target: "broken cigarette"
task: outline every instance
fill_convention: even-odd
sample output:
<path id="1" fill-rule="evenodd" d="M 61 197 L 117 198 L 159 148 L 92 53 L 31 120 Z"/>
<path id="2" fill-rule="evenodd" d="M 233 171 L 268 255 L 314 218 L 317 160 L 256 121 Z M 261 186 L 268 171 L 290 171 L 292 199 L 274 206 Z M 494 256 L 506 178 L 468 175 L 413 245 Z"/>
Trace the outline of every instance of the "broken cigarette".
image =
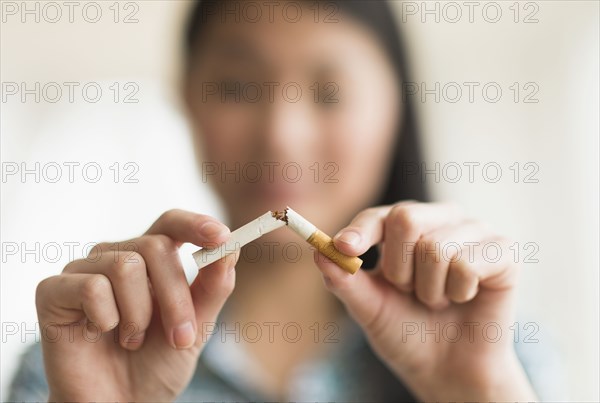
<path id="1" fill-rule="evenodd" d="M 228 241 L 217 248 L 211 249 L 204 248 L 195 252 L 193 256 L 198 267 L 200 269 L 230 254 L 234 253 L 243 246 L 265 234 L 286 225 L 333 262 L 353 275 L 362 266 L 362 260 L 357 257 L 348 256 L 340 252 L 335 248 L 332 238 L 321 231 L 313 224 L 292 209 L 288 207 L 282 211 L 268 212 L 247 224 L 232 232 Z"/>
<path id="2" fill-rule="evenodd" d="M 346 255 L 338 251 L 335 247 L 332 238 L 321 231 L 313 224 L 289 207 L 284 210 L 282 220 L 287 222 L 288 226 L 320 252 L 347 272 L 354 274 L 361 266 L 363 262 L 360 258 Z"/>
<path id="3" fill-rule="evenodd" d="M 254 220 L 244 225 L 231 233 L 229 240 L 218 247 L 211 249 L 203 248 L 197 251 L 192 255 L 199 269 L 200 269 L 220 259 L 237 251 L 250 242 L 257 239 L 263 235 L 286 225 L 285 221 L 277 220 L 274 213 L 270 211 Z"/>

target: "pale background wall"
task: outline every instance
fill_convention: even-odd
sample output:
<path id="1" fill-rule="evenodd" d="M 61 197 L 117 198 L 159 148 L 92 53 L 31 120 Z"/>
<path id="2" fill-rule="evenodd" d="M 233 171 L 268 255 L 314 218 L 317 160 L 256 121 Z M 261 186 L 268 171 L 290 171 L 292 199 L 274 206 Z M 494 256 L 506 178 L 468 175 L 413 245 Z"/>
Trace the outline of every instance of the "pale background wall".
<path id="1" fill-rule="evenodd" d="M 497 162 L 504 172 L 499 183 L 487 183 L 476 168 L 474 183 L 468 183 L 464 164 L 463 179 L 454 184 L 443 178 L 431 188 L 436 198 L 455 200 L 502 231 L 523 244 L 529 241 L 539 245 L 538 264 L 524 264 L 520 295 L 521 317 L 538 324 L 540 344 L 554 339 L 556 351 L 563 357 L 571 400 L 598 401 L 598 213 L 599 7 L 596 1 L 543 1 L 520 5 L 520 20 L 537 5 L 537 23 L 514 23 L 511 2 L 498 2 L 503 14 L 499 23 L 485 22 L 481 6 L 475 10 L 473 23 L 468 22 L 467 7 L 458 1 L 464 15 L 459 23 L 449 23 L 455 12 L 442 3 L 428 2 L 428 8 L 441 7 L 441 20 L 437 24 L 430 15 L 421 23 L 422 12 L 411 16 L 400 3 L 394 3 L 399 18 L 406 18 L 405 31 L 412 61 L 413 80 L 433 88 L 436 82 L 480 82 L 473 104 L 469 102 L 465 86 L 460 102 L 434 101 L 432 95 L 418 105 L 428 163 L 451 167 L 447 163 Z M 11 176 L 2 181 L 1 237 L 2 243 L 1 296 L 2 345 L 1 383 L 3 399 L 22 350 L 37 337 L 31 331 L 36 319 L 33 298 L 36 283 L 61 269 L 69 259 L 69 242 L 75 242 L 74 257 L 80 259 L 86 242 L 125 239 L 140 233 L 163 211 L 176 206 L 221 216 L 217 201 L 196 174 L 185 123 L 179 112 L 176 97 L 179 28 L 189 1 L 138 1 L 137 24 L 114 23 L 110 2 L 100 2 L 104 17 L 96 24 L 86 23 L 76 9 L 75 22 L 35 22 L 30 15 L 26 23 L 6 12 L 10 2 L 2 1 L 0 81 L 5 82 L 98 82 L 105 92 L 98 104 L 85 103 L 78 92 L 73 104 L 64 99 L 56 103 L 19 102 L 18 97 L 2 99 L 0 116 L 2 162 L 36 162 L 96 162 L 103 170 L 99 183 L 87 183 L 76 168 L 75 182 L 35 183 L 30 177 L 25 185 Z M 113 83 L 135 82 L 139 88 L 137 104 L 114 103 L 109 87 Z M 537 183 L 512 183 L 512 163 L 529 163 L 538 164 Z M 539 103 L 525 103 L 512 100 L 511 84 L 537 83 Z M 123 163 L 132 162 L 139 168 L 138 183 L 114 183 L 110 167 L 116 161 L 124 175 Z M 482 99 L 481 89 L 486 82 L 497 82 L 504 92 L 500 101 L 492 104 Z M 36 242 L 41 253 L 21 255 L 22 248 L 35 248 Z M 62 256 L 54 261 L 53 241 L 60 245 Z M 121 3 L 121 18 L 131 9 Z M 19 249 L 16 255 L 9 253 L 15 244 Z M 422 8 L 421 1 L 410 5 Z"/>

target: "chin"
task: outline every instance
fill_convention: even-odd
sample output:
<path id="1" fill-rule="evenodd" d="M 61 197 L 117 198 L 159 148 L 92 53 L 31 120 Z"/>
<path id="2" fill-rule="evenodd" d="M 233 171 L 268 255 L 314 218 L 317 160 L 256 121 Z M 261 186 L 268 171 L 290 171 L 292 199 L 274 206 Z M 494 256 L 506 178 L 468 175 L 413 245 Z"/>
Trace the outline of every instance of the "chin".
<path id="1" fill-rule="evenodd" d="M 228 211 L 231 223 L 234 229 L 252 220 L 268 211 L 282 210 L 289 206 L 304 216 L 324 231 L 331 233 L 340 229 L 345 224 L 344 208 L 340 208 L 340 203 L 326 193 L 321 193 L 312 197 L 308 196 L 298 197 L 290 197 L 267 195 L 267 196 L 254 193 L 248 194 L 238 194 L 230 198 L 231 203 L 228 203 Z M 285 237 L 286 241 L 296 240 L 297 236 L 291 232 L 283 236 L 282 231 L 276 231 L 273 240 L 281 242 L 276 237 Z"/>

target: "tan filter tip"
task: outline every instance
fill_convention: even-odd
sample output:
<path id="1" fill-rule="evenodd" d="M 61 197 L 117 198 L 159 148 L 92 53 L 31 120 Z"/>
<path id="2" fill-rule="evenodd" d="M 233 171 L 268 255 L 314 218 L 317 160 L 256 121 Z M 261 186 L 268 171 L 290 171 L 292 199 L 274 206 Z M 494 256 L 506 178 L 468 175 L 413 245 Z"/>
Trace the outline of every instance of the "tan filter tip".
<path id="1" fill-rule="evenodd" d="M 343 269 L 351 274 L 355 274 L 361 266 L 363 262 L 360 258 L 356 257 L 348 256 L 338 251 L 334 246 L 332 238 L 327 235 L 318 229 L 306 240 L 320 252 Z"/>

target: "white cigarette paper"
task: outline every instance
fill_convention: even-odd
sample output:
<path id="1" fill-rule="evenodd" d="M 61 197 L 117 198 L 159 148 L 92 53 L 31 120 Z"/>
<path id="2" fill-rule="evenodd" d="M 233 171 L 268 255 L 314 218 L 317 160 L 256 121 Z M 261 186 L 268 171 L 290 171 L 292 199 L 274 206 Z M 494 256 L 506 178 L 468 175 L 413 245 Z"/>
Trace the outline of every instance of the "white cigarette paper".
<path id="1" fill-rule="evenodd" d="M 332 238 L 318 229 L 318 228 L 288 206 L 284 211 L 269 211 L 256 219 L 232 232 L 228 241 L 216 248 L 210 249 L 203 248 L 195 252 L 193 256 L 198 267 L 200 269 L 226 256 L 234 253 L 250 242 L 257 239 L 263 235 L 286 225 L 325 256 L 345 270 L 353 275 L 361 266 L 363 262 L 360 258 L 343 254 L 335 248 Z"/>
<path id="2" fill-rule="evenodd" d="M 288 226 L 293 230 L 305 240 L 308 240 L 312 234 L 314 234 L 317 229 L 316 226 L 311 223 L 306 219 L 289 207 L 287 207 L 285 213 L 287 220 Z"/>
<path id="3" fill-rule="evenodd" d="M 270 211 L 232 232 L 228 241 L 216 248 L 210 249 L 203 248 L 193 253 L 194 259 L 199 269 L 200 269 L 226 256 L 234 253 L 247 244 L 257 239 L 263 235 L 286 225 L 286 222 L 275 218 L 275 214 Z"/>

